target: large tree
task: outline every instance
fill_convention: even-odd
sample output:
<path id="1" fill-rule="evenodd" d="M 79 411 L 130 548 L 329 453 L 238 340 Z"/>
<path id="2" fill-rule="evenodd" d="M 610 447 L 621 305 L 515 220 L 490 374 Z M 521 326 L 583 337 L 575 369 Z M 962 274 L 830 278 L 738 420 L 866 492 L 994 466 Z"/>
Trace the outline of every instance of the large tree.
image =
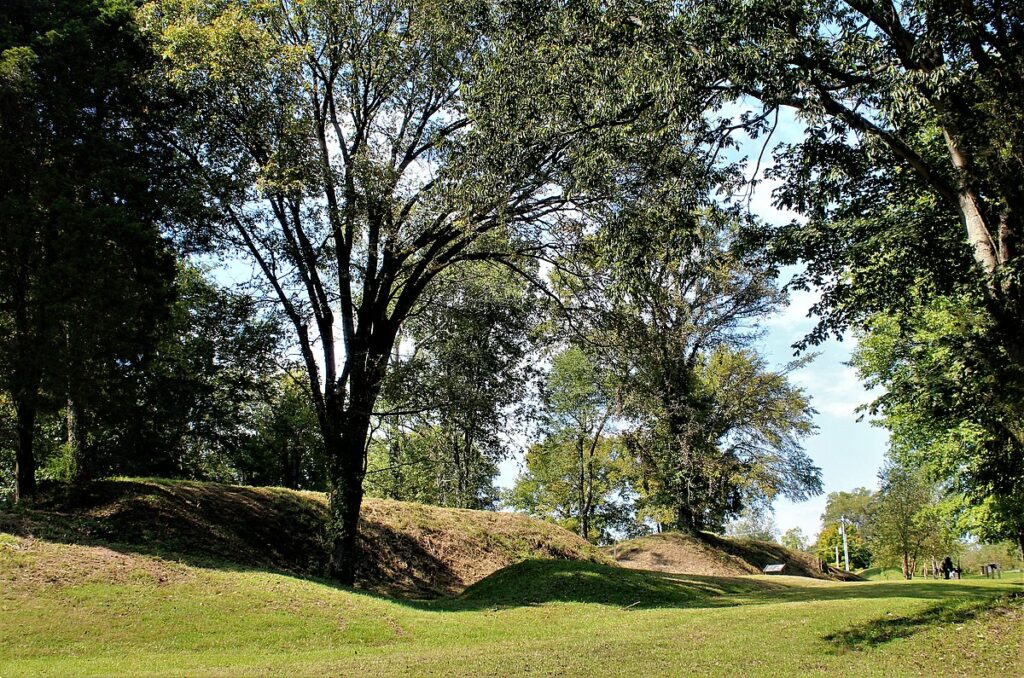
<path id="1" fill-rule="evenodd" d="M 276 434 L 265 418 L 284 416 L 289 408 L 286 395 L 276 391 L 282 370 L 279 361 L 283 328 L 280 317 L 266 311 L 254 296 L 218 285 L 207 270 L 180 264 L 174 286 L 175 299 L 166 318 L 155 327 L 156 341 L 144 361 L 123 373 L 125 398 L 110 400 L 100 411 L 103 429 L 95 450 L 100 471 L 194 478 L 236 482 L 245 479 L 241 469 L 247 467 L 259 444 L 272 444 Z"/>
<path id="2" fill-rule="evenodd" d="M 1021 282 L 1018 269 L 1023 194 L 1018 180 L 1024 160 L 1024 85 L 1022 81 L 1024 17 L 1009 3 L 972 0 L 956 3 L 934 0 L 895 3 L 885 0 L 821 0 L 704 2 L 693 0 L 681 17 L 681 28 L 710 74 L 721 78 L 724 87 L 772 112 L 784 106 L 796 110 L 807 129 L 803 142 L 782 150 L 778 176 L 787 183 L 776 197 L 809 217 L 808 228 L 802 229 L 805 245 L 841 244 L 839 234 L 849 232 L 848 207 L 873 189 L 883 205 L 901 199 L 886 192 L 913 177 L 923 208 L 946 214 L 960 223 L 959 239 L 969 247 L 1007 349 L 1020 359 Z M 810 256 L 814 276 L 833 276 L 840 271 L 817 266 L 856 249 L 858 243 L 850 243 L 835 252 Z M 951 249 L 937 238 L 926 247 L 932 257 L 948 256 Z M 839 217 L 840 233 L 815 233 L 811 228 L 823 228 Z M 912 231 L 890 219 L 874 228 L 893 227 L 905 237 Z M 885 167 L 896 170 L 886 175 L 873 171 Z M 710 42 L 725 49 L 705 49 Z M 962 267 L 962 260 L 946 260 Z"/>
<path id="3" fill-rule="evenodd" d="M 955 397 L 966 407 L 995 409 L 999 416 L 982 418 L 988 438 L 1016 440 L 998 452 L 974 445 L 982 453 L 972 462 L 1008 479 L 1020 473 L 1024 432 L 1019 404 L 1024 393 L 1024 288 L 1020 244 L 1024 198 L 1020 177 L 1024 162 L 1024 17 L 1014 3 L 985 0 L 915 0 L 897 3 L 886 0 L 736 0 L 721 2 L 691 1 L 679 18 L 681 48 L 704 66 L 709 77 L 754 110 L 739 127 L 756 132 L 770 131 L 780 109 L 795 111 L 804 131 L 801 141 L 777 147 L 772 177 L 781 183 L 774 195 L 778 205 L 798 211 L 804 218 L 771 233 L 779 259 L 807 265 L 796 285 L 816 285 L 824 294 L 816 309 L 823 321 L 805 344 L 852 327 L 863 327 L 878 313 L 904 319 L 928 313 L 931 304 L 958 303 L 968 296 L 984 324 L 984 340 L 961 345 L 955 360 L 971 364 L 975 375 Z M 953 415 L 943 425 L 952 437 L 962 419 Z M 912 395 L 920 406 L 929 400 L 924 385 Z M 1010 485 L 992 486 L 998 496 L 1008 496 Z M 934 411 L 933 423 L 942 420 L 942 410 Z"/>
<path id="4" fill-rule="evenodd" d="M 870 517 L 870 506 L 876 492 L 863 487 L 848 491 L 838 491 L 829 493 L 826 498 L 826 506 L 821 518 L 823 528 L 835 523 L 844 517 L 859 529 L 861 534 L 866 536 Z"/>
<path id="5" fill-rule="evenodd" d="M 376 414 L 377 423 L 371 448 L 374 491 L 405 500 L 405 493 L 443 505 L 464 508 L 481 508 L 492 505 L 496 497 L 492 482 L 499 462 L 511 455 L 514 433 L 525 414 L 528 384 L 536 371 L 533 365 L 540 311 L 528 281 L 512 270 L 493 262 L 475 262 L 448 271 L 435 282 L 406 323 L 393 355 Z"/>
<path id="6" fill-rule="evenodd" d="M 923 471 L 941 483 L 956 505 L 966 530 L 988 539 L 1012 539 L 1024 550 L 1024 451 L 1018 434 L 1021 426 L 1020 399 L 1003 385 L 1001 370 L 991 362 L 1012 362 L 991 332 L 993 321 L 974 295 L 963 294 L 919 301 L 910 312 L 875 315 L 862 335 L 852 362 L 868 385 L 886 391 L 869 408 L 890 431 L 892 454 L 903 464 Z"/>
<path id="7" fill-rule="evenodd" d="M 873 555 L 882 562 L 898 562 L 906 579 L 910 579 L 917 567 L 918 559 L 925 556 L 941 559 L 952 552 L 954 539 L 947 521 L 937 505 L 939 496 L 936 486 L 929 481 L 921 469 L 906 466 L 890 459 L 879 473 L 880 487 L 872 512 L 871 527 Z"/>
<path id="8" fill-rule="evenodd" d="M 677 117 L 657 114 L 694 104 L 688 79 L 677 90 L 657 86 L 643 77 L 659 63 L 671 71 L 671 60 L 643 36 L 664 26 L 664 6 L 645 3 L 472 2 L 366 0 L 248 3 L 219 0 L 163 0 L 149 4 L 144 15 L 158 42 L 166 79 L 194 104 L 193 115 L 170 140 L 193 161 L 223 219 L 222 244 L 246 250 L 294 328 L 326 450 L 330 481 L 332 575 L 350 583 L 354 575 L 356 537 L 370 423 L 397 336 L 431 284 L 445 270 L 472 260 L 497 260 L 515 268 L 517 257 L 539 252 L 559 215 L 584 211 L 607 193 L 629 191 L 649 158 L 686 138 L 689 130 Z M 704 125 L 699 116 L 688 127 Z"/>
<path id="9" fill-rule="evenodd" d="M 543 440 L 526 451 L 524 470 L 507 496 L 507 502 L 513 507 L 556 520 L 585 539 L 608 542 L 614 529 L 621 526 L 628 514 L 623 505 L 628 469 L 622 444 L 612 433 L 619 406 L 616 387 L 610 371 L 600 367 L 579 347 L 571 345 L 553 357 L 551 369 L 542 393 L 542 422 Z"/>

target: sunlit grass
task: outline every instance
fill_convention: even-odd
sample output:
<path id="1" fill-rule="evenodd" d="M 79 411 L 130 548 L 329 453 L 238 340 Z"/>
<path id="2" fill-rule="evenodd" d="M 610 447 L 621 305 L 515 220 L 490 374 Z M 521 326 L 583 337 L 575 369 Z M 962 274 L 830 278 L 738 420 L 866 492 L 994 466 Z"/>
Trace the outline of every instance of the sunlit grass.
<path id="1" fill-rule="evenodd" d="M 331 674 L 502 675 L 519 674 L 632 675 L 669 674 L 791 675 L 796 674 L 896 675 L 910 673 L 1024 675 L 1024 614 L 1019 600 L 1007 597 L 1024 586 L 1007 580 L 834 583 L 790 577 L 696 577 L 631 571 L 590 563 L 532 561 L 504 570 L 469 589 L 463 597 L 425 602 L 403 602 L 280 574 L 206 569 L 92 548 L 1 537 L 0 542 L 0 675 L 47 674 Z"/>

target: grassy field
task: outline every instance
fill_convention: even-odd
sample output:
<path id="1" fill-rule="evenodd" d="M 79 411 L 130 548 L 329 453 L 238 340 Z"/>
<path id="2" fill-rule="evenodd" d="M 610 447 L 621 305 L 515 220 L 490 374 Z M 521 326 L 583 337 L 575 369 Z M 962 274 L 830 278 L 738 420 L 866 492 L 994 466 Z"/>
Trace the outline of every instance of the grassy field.
<path id="1" fill-rule="evenodd" d="M 1024 675 L 1024 586 L 1021 581 L 1001 580 L 838 583 L 792 577 L 707 577 L 634 571 L 588 562 L 530 561 L 499 571 L 457 597 L 421 602 L 395 600 L 302 578 L 256 570 L 199 567 L 100 547 L 62 544 L 0 535 L 0 676 L 43 674 L 375 674 L 458 675 L 581 674 L 850 675 L 964 674 L 994 676 Z"/>

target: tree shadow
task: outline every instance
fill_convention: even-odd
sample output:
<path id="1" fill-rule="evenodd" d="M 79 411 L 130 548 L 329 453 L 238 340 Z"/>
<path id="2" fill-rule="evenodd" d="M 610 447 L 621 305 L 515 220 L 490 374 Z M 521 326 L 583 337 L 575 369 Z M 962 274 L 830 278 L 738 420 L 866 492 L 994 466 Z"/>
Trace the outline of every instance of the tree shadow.
<path id="1" fill-rule="evenodd" d="M 1007 596 L 991 596 L 966 600 L 943 601 L 928 607 L 912 615 L 881 618 L 824 636 L 824 639 L 840 650 L 861 650 L 875 647 L 902 638 L 906 638 L 935 625 L 949 626 L 965 623 L 1023 594 L 1014 593 Z"/>
<path id="2" fill-rule="evenodd" d="M 870 582 L 845 582 L 835 585 L 802 586 L 789 580 L 790 585 L 773 593 L 770 602 L 799 602 L 859 599 L 894 598 L 958 600 L 974 600 L 982 596 L 990 596 L 994 593 L 990 590 L 954 581 L 892 582 L 888 583 Z M 1006 582 L 1011 586 L 1022 586 L 1016 582 Z"/>
<path id="3" fill-rule="evenodd" d="M 742 577 L 711 577 L 636 570 L 586 561 L 531 559 L 503 568 L 468 588 L 459 596 L 414 603 L 418 608 L 436 611 L 476 611 L 484 609 L 494 610 L 541 605 L 548 603 L 585 603 L 633 609 L 714 607 L 734 606 L 742 603 L 743 596 L 778 587 L 769 582 L 758 582 Z"/>

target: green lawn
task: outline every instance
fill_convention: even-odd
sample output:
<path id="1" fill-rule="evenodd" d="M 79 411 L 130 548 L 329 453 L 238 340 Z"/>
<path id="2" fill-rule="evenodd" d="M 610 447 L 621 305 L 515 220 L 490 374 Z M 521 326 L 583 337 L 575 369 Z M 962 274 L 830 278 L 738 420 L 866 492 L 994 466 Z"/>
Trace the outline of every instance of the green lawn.
<path id="1" fill-rule="evenodd" d="M 0 535 L 0 676 L 34 674 L 382 674 L 483 675 L 538 674 L 890 675 L 923 674 L 1024 675 L 1024 612 L 1021 581 L 999 580 L 836 583 L 790 577 L 715 578 L 635 572 L 592 563 L 528 561 L 484 580 L 457 598 L 423 602 L 396 601 L 298 578 L 252 570 L 203 569 L 105 549 L 27 541 Z"/>

